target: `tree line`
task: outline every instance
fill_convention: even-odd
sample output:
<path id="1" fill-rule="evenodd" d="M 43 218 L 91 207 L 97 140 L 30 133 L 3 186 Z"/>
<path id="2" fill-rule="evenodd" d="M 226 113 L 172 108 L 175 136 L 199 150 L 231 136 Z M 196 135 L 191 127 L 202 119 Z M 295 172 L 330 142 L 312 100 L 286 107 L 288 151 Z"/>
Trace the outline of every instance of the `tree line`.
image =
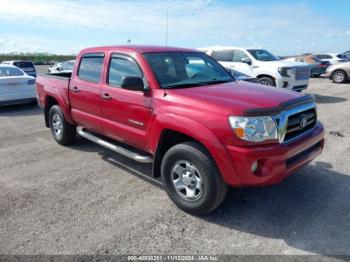
<path id="1" fill-rule="evenodd" d="M 0 54 L 0 61 L 14 60 L 31 61 L 35 64 L 39 65 L 48 64 L 53 64 L 54 62 L 61 61 L 74 60 L 76 56 L 74 55 L 60 55 L 44 53 L 11 53 L 7 54 Z"/>

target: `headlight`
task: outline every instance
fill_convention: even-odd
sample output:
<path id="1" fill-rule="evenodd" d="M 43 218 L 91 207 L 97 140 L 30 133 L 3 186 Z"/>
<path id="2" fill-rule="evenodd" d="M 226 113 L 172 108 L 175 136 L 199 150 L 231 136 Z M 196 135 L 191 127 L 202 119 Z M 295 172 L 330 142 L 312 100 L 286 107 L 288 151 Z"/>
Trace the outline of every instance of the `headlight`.
<path id="1" fill-rule="evenodd" d="M 293 73 L 294 69 L 295 68 L 289 67 L 279 67 L 278 70 L 281 76 L 287 77 L 291 77 Z"/>
<path id="2" fill-rule="evenodd" d="M 267 140 L 274 140 L 278 139 L 278 134 L 276 125 L 274 120 L 269 116 L 244 117 L 239 117 L 229 116 L 229 122 L 235 133 L 240 139 L 253 142 L 261 142 Z"/>

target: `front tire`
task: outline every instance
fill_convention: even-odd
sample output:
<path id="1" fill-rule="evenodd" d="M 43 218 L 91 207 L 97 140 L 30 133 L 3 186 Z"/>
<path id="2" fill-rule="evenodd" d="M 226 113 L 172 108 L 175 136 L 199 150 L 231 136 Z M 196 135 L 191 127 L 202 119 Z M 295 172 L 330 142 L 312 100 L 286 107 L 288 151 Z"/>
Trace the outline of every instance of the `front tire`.
<path id="1" fill-rule="evenodd" d="M 54 106 L 50 108 L 49 115 L 49 122 L 51 131 L 54 138 L 59 144 L 64 145 L 68 145 L 73 143 L 75 139 L 76 135 L 76 127 L 68 122 L 67 122 L 61 109 L 58 105 L 54 105 Z"/>
<path id="2" fill-rule="evenodd" d="M 332 78 L 333 82 L 336 83 L 345 83 L 347 79 L 347 73 L 342 70 L 338 70 L 334 72 L 333 71 Z"/>
<path id="3" fill-rule="evenodd" d="M 276 86 L 275 82 L 272 78 L 268 77 L 262 77 L 260 78 L 259 78 L 257 82 L 260 84 L 270 86 Z"/>
<path id="4" fill-rule="evenodd" d="M 225 197 L 227 192 L 227 186 L 217 168 L 215 163 L 210 155 L 204 147 L 197 143 L 193 142 L 186 142 L 174 146 L 167 151 L 163 158 L 161 166 L 161 177 L 166 191 L 171 199 L 178 207 L 186 212 L 196 215 L 204 215 L 209 213 L 216 209 L 221 204 Z"/>

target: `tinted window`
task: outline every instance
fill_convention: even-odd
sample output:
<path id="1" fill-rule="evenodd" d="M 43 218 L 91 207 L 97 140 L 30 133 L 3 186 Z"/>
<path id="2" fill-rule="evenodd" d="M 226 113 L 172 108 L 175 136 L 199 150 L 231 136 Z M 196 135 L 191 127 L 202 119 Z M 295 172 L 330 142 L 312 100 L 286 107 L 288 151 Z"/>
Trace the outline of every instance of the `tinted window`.
<path id="1" fill-rule="evenodd" d="M 330 59 L 333 57 L 329 55 L 325 55 L 323 54 L 321 55 L 317 55 L 316 57 L 320 59 Z"/>
<path id="2" fill-rule="evenodd" d="M 122 78 L 126 76 L 137 76 L 142 77 L 142 73 L 139 67 L 136 63 L 135 61 L 130 58 L 126 57 L 116 56 L 111 59 L 109 71 L 108 76 L 108 83 L 113 86 L 120 87 L 121 85 Z"/>
<path id="3" fill-rule="evenodd" d="M 35 71 L 35 70 L 34 66 L 32 62 L 15 62 L 12 64 L 18 67 L 27 72 L 34 71 Z"/>
<path id="4" fill-rule="evenodd" d="M 243 57 L 244 58 L 247 58 L 247 56 L 244 52 L 239 50 L 235 50 L 234 52 L 232 61 L 235 62 L 242 62 Z"/>
<path id="5" fill-rule="evenodd" d="M 22 71 L 14 67 L 0 67 L 0 77 L 13 76 L 22 76 L 25 74 Z"/>
<path id="6" fill-rule="evenodd" d="M 234 52 L 232 51 L 234 50 L 224 50 L 220 51 L 214 51 L 212 55 L 212 57 L 218 61 L 221 61 L 232 62 Z"/>
<path id="7" fill-rule="evenodd" d="M 82 57 L 79 69 L 78 75 L 81 79 L 92 82 L 96 82 L 96 83 L 100 81 L 103 63 L 104 58 L 102 54 L 98 54 L 96 55 L 87 55 Z"/>
<path id="8" fill-rule="evenodd" d="M 234 81 L 233 77 L 221 66 L 213 59 L 204 53 L 196 52 L 163 52 L 161 53 L 146 53 L 144 55 L 151 67 L 159 83 L 162 88 L 186 88 L 204 85 L 207 85 L 225 82 L 230 82 Z"/>

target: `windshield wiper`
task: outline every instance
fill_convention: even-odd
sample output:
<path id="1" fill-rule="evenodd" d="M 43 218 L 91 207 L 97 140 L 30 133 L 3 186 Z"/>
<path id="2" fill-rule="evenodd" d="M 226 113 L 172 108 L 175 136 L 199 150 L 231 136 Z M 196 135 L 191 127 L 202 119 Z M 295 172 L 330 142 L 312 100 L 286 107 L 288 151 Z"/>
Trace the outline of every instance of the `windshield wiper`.
<path id="1" fill-rule="evenodd" d="M 204 85 L 208 85 L 217 84 L 224 83 L 233 82 L 233 80 L 211 80 L 213 81 L 203 82 Z"/>
<path id="2" fill-rule="evenodd" d="M 209 85 L 222 83 L 233 82 L 230 80 L 213 80 L 211 81 L 206 82 L 192 83 L 186 83 L 170 85 L 163 86 L 163 88 L 169 89 L 174 88 L 184 88 L 195 87 Z"/>

